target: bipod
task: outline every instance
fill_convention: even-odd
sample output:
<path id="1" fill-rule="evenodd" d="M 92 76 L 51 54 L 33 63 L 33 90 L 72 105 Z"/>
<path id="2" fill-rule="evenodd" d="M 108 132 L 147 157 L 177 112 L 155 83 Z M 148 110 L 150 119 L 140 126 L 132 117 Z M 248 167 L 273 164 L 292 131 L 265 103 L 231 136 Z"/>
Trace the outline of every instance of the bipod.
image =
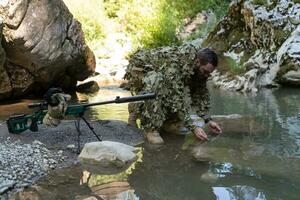
<path id="1" fill-rule="evenodd" d="M 90 124 L 84 117 L 85 116 L 80 115 L 77 118 L 76 122 L 75 120 L 75 126 L 78 134 L 77 137 L 77 154 L 81 153 L 80 152 L 80 134 L 81 136 L 80 123 L 81 119 L 85 122 L 88 127 L 96 137 L 99 140 L 97 141 L 102 141 L 102 139 L 95 133 L 94 129 Z"/>

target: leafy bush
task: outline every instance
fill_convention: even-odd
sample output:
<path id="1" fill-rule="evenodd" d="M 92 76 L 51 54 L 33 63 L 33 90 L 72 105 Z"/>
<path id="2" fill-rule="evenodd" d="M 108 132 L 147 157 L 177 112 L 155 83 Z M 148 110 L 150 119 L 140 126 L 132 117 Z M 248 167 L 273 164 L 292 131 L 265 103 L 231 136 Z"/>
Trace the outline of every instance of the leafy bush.
<path id="1" fill-rule="evenodd" d="M 85 35 L 85 37 L 89 42 L 92 41 L 101 40 L 105 35 L 105 24 L 107 23 L 102 0 L 64 0 L 65 5 L 66 4 L 70 11 L 79 22 L 81 22 L 83 31 Z"/>
<path id="2" fill-rule="evenodd" d="M 230 1 L 230 0 L 153 0 L 63 0 L 74 15 L 82 24 L 86 39 L 90 42 L 99 40 L 114 32 L 124 32 L 132 39 L 135 48 L 143 47 L 144 48 L 150 48 L 175 44 L 179 43 L 176 36 L 176 29 L 182 25 L 184 19 L 188 17 L 192 18 L 198 13 L 204 10 L 210 9 L 216 14 L 218 19 L 223 16 Z M 192 36 L 197 38 L 197 35 Z"/>
<path id="3" fill-rule="evenodd" d="M 255 5 L 259 5 L 264 6 L 268 5 L 268 0 L 254 0 L 251 2 Z"/>

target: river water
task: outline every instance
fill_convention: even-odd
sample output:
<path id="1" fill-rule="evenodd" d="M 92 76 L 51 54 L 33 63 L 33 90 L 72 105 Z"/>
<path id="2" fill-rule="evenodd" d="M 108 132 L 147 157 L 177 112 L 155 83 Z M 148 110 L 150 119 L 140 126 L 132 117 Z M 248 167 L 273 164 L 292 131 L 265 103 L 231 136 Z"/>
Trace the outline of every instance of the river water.
<path id="1" fill-rule="evenodd" d="M 257 94 L 241 94 L 210 88 L 212 105 L 211 115 L 241 116 L 240 120 L 228 119 L 221 122 L 224 132 L 221 136 L 214 137 L 210 136 L 210 140 L 204 144 L 194 140 L 187 136 L 163 135 L 165 141 L 164 145 L 157 147 L 146 144 L 142 145 L 143 149 L 143 157 L 135 164 L 134 168 L 116 176 L 105 176 L 83 171 L 79 165 L 70 168 L 57 170 L 46 177 L 42 178 L 34 188 L 26 189 L 24 195 L 37 199 L 82 199 L 89 196 L 99 196 L 105 199 L 113 199 L 128 200 L 132 199 L 151 200 L 187 200 L 210 199 L 234 200 L 245 199 L 251 200 L 278 199 L 299 199 L 300 193 L 300 100 L 300 90 L 295 88 L 271 89 L 262 90 Z M 92 119 L 118 119 L 126 121 L 128 116 L 126 103 L 116 105 L 109 105 L 92 108 L 87 115 Z M 92 102 L 113 99 L 117 96 L 128 96 L 129 92 L 114 88 L 107 88 L 101 90 L 98 94 L 91 96 L 77 94 L 77 102 L 87 101 Z M 7 117 L 12 111 L 17 112 L 18 109 L 11 110 L 10 106 L 1 105 L 1 118 Z M 199 159 L 190 152 L 197 148 L 208 153 Z"/>

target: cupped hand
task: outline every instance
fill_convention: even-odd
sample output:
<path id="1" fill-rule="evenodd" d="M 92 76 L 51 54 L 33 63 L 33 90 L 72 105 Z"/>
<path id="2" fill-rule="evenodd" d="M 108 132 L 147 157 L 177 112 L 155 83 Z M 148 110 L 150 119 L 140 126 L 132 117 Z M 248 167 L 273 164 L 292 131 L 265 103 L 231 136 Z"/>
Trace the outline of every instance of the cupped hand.
<path id="1" fill-rule="evenodd" d="M 201 140 L 208 140 L 207 134 L 205 132 L 202 128 L 198 127 L 193 130 L 195 131 L 193 131 L 197 138 L 199 138 Z"/>
<path id="2" fill-rule="evenodd" d="M 220 127 L 216 122 L 212 121 L 211 120 L 208 124 L 209 127 L 213 133 L 218 134 L 222 133 L 222 129 Z"/>

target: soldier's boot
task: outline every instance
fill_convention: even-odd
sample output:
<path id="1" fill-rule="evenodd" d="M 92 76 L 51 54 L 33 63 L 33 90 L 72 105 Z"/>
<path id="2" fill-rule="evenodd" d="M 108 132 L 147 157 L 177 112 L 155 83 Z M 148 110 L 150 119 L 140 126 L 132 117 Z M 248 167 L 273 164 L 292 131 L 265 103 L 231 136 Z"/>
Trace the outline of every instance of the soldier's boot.
<path id="1" fill-rule="evenodd" d="M 164 142 L 164 141 L 160 135 L 158 131 L 151 131 L 146 133 L 146 137 L 149 143 L 154 144 L 163 144 Z"/>
<path id="2" fill-rule="evenodd" d="M 138 128 L 137 121 L 137 119 L 136 114 L 132 113 L 129 113 L 128 121 L 128 125 L 129 124 L 137 128 Z"/>

